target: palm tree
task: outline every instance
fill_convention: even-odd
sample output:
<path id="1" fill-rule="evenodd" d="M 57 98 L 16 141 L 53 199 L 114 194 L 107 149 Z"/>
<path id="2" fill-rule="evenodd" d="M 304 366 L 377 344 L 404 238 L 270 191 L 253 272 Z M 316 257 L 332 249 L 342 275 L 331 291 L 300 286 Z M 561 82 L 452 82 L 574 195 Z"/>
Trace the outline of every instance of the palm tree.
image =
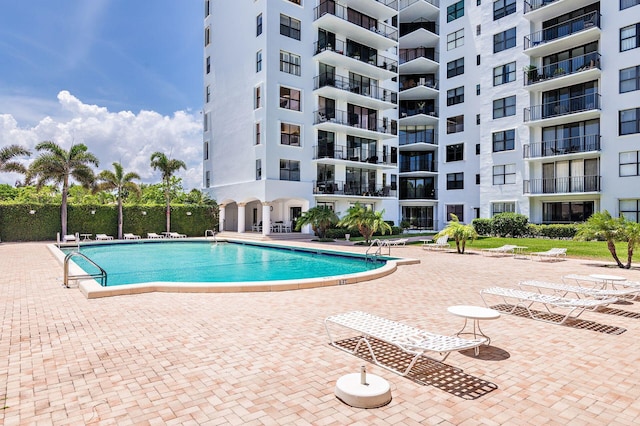
<path id="1" fill-rule="evenodd" d="M 122 165 L 118 161 L 113 163 L 114 171 L 106 170 L 101 171 L 97 178 L 101 181 L 96 187 L 95 190 L 100 191 L 115 191 L 116 193 L 118 208 L 118 239 L 122 239 L 123 233 L 123 195 L 129 192 L 140 194 L 140 189 L 137 184 L 132 180 L 141 178 L 136 172 L 130 172 L 125 174 Z"/>
<path id="2" fill-rule="evenodd" d="M 467 240 L 474 240 L 478 238 L 478 235 L 473 226 L 469 224 L 465 225 L 459 222 L 458 218 L 455 214 L 451 213 L 451 220 L 445 228 L 433 236 L 433 239 L 436 240 L 440 237 L 446 236 L 455 240 L 458 254 L 464 254 Z"/>
<path id="3" fill-rule="evenodd" d="M 30 156 L 32 152 L 18 145 L 11 145 L 0 148 L 0 172 L 13 172 L 17 173 L 26 174 L 28 170 L 20 163 L 15 161 L 11 161 L 16 157 L 21 156 Z"/>
<path id="4" fill-rule="evenodd" d="M 365 239 L 366 243 L 369 243 L 371 237 L 375 232 L 380 231 L 383 235 L 388 231 L 390 234 L 392 231 L 391 226 L 383 220 L 384 211 L 375 212 L 359 203 L 357 203 L 348 209 L 346 216 L 339 221 L 338 225 L 343 227 L 350 228 L 357 227 L 360 233 Z"/>
<path id="5" fill-rule="evenodd" d="M 607 246 L 612 256 L 620 268 L 624 268 L 624 266 L 618 257 L 616 250 L 615 241 L 622 239 L 622 229 L 620 219 L 613 218 L 609 212 L 605 210 L 606 211 L 593 213 L 586 221 L 580 225 L 575 237 L 578 240 L 593 240 L 595 239 L 607 241 Z"/>
<path id="6" fill-rule="evenodd" d="M 57 185 L 62 184 L 61 214 L 61 229 L 62 235 L 67 235 L 67 202 L 70 177 L 88 188 L 94 182 L 95 177 L 90 165 L 99 166 L 99 160 L 91 153 L 87 152 L 87 146 L 83 144 L 73 144 L 68 151 L 51 141 L 45 141 L 36 145 L 35 149 L 42 152 L 31 165 L 28 171 L 27 178 L 36 177 L 36 187 L 39 189 L 47 183 L 52 182 Z"/>
<path id="7" fill-rule="evenodd" d="M 309 224 L 320 239 L 325 237 L 326 230 L 332 225 L 338 223 L 339 219 L 337 215 L 333 210 L 326 206 L 316 206 L 303 213 L 297 220 L 296 225 L 296 230 L 299 231 L 302 226 Z"/>
<path id="8" fill-rule="evenodd" d="M 187 169 L 186 164 L 180 160 L 168 158 L 164 153 L 158 152 L 154 152 L 151 156 L 151 167 L 155 170 L 160 170 L 162 175 L 166 205 L 166 231 L 170 233 L 170 213 L 171 191 L 171 178 L 175 172 L 182 168 Z"/>
<path id="9" fill-rule="evenodd" d="M 622 226 L 623 228 L 623 232 L 627 241 L 627 262 L 625 266 L 626 269 L 630 269 L 632 261 L 633 253 L 636 246 L 640 245 L 640 223 L 639 223 L 624 219 L 622 216 L 623 222 Z"/>

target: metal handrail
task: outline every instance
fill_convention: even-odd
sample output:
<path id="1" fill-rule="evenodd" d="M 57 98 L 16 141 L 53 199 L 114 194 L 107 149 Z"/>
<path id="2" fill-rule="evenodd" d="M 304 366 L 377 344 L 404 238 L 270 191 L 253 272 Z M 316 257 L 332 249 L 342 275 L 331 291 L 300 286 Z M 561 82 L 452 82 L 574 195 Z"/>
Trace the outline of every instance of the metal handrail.
<path id="1" fill-rule="evenodd" d="M 391 255 L 391 246 L 386 241 L 378 239 L 373 239 L 365 254 L 365 261 L 369 260 L 370 256 L 372 257 L 372 261 L 374 261 L 382 254 L 382 250 L 385 245 L 388 249 L 388 254 Z M 372 254 L 370 254 L 371 249 L 374 248 L 374 244 L 377 250 Z"/>
<path id="2" fill-rule="evenodd" d="M 70 279 L 75 280 L 79 279 L 100 278 L 100 285 L 106 287 L 107 285 L 107 272 L 84 254 L 79 252 L 71 252 L 65 256 L 64 263 L 64 275 L 63 284 L 69 289 L 69 285 L 68 283 Z M 101 272 L 98 274 L 91 274 L 69 275 L 69 262 L 73 256 L 79 256 L 83 258 L 99 270 Z"/>
<path id="3" fill-rule="evenodd" d="M 579 32 L 596 27 L 600 28 L 600 21 L 601 15 L 596 11 L 592 11 L 574 19 L 562 22 L 555 25 L 530 34 L 524 37 L 524 48 L 525 50 L 539 45 L 570 36 Z"/>

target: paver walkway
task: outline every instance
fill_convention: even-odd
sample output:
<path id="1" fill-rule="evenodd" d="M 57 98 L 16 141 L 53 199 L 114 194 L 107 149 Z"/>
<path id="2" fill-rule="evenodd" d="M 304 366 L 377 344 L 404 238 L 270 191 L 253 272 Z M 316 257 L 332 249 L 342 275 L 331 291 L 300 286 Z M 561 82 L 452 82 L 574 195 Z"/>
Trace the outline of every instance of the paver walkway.
<path id="1" fill-rule="evenodd" d="M 614 307 L 632 313 L 631 317 L 587 311 L 583 319 L 627 329 L 619 336 L 545 323 L 509 315 L 481 324 L 492 340 L 491 346 L 481 348 L 479 358 L 470 353 L 452 353 L 446 364 L 463 370 L 458 376 L 492 383 L 497 389 L 468 400 L 448 390 L 447 384 L 422 385 L 365 362 L 368 371 L 391 381 L 393 400 L 385 407 L 369 410 L 350 408 L 334 398 L 334 384 L 344 374 L 358 372 L 363 360 L 328 346 L 323 324 L 325 316 L 358 309 L 446 335 L 459 330 L 462 320 L 447 313 L 447 306 L 458 304 L 483 305 L 478 290 L 491 286 L 513 286 L 521 279 L 557 280 L 563 274 L 611 273 L 640 281 L 640 272 L 605 268 L 592 261 L 572 260 L 554 263 L 422 251 L 419 246 L 392 249 L 392 254 L 420 258 L 421 264 L 400 267 L 396 273 L 378 280 L 353 285 L 273 293 L 215 294 L 179 294 L 157 293 L 86 300 L 77 289 L 61 288 L 62 269 L 42 243 L 0 244 L 0 419 L 4 425 L 47 424 L 101 424 L 106 425 L 155 424 L 261 424 L 326 425 L 330 424 L 565 425 L 640 424 L 640 331 L 640 301 Z M 364 252 L 365 247 L 354 247 L 350 250 Z"/>

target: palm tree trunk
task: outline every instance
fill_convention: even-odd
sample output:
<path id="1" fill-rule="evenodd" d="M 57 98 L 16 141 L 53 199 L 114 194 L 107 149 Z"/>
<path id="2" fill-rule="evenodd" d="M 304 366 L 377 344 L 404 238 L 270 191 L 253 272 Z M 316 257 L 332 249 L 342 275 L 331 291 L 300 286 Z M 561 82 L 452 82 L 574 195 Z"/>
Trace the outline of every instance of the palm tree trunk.
<path id="1" fill-rule="evenodd" d="M 61 236 L 67 235 L 67 209 L 68 187 L 68 176 L 65 176 L 63 183 L 62 189 L 61 208 Z"/>
<path id="2" fill-rule="evenodd" d="M 630 241 L 628 242 L 627 255 L 627 263 L 625 266 L 626 269 L 630 269 L 631 267 L 632 260 L 634 249 L 634 244 Z"/>
<path id="3" fill-rule="evenodd" d="M 609 250 L 617 264 L 619 268 L 624 268 L 624 266 L 620 260 L 619 259 L 617 255 L 615 244 L 613 240 L 607 240 L 607 245 Z"/>
<path id="4" fill-rule="evenodd" d="M 169 185 L 169 181 L 165 182 L 166 187 L 165 191 L 166 205 L 166 232 L 169 233 L 170 231 L 170 202 Z"/>
<path id="5" fill-rule="evenodd" d="M 119 195 L 118 200 L 118 239 L 122 239 L 123 233 L 123 205 L 121 197 Z"/>

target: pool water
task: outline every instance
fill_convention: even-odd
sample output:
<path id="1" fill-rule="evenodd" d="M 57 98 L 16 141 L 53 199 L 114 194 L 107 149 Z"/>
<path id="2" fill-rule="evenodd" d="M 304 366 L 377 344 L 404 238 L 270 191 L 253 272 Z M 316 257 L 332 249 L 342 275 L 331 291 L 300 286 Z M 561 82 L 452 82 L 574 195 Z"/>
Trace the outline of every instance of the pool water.
<path id="1" fill-rule="evenodd" d="M 375 262 L 365 261 L 364 258 L 319 251 L 306 251 L 301 249 L 269 247 L 235 243 L 183 242 L 149 243 L 105 244 L 81 247 L 81 252 L 108 272 L 108 286 L 149 282 L 242 282 L 284 280 L 325 277 L 368 271 L 382 267 L 386 262 L 380 260 Z M 95 268 L 79 256 L 72 259 L 87 272 L 95 272 Z"/>

